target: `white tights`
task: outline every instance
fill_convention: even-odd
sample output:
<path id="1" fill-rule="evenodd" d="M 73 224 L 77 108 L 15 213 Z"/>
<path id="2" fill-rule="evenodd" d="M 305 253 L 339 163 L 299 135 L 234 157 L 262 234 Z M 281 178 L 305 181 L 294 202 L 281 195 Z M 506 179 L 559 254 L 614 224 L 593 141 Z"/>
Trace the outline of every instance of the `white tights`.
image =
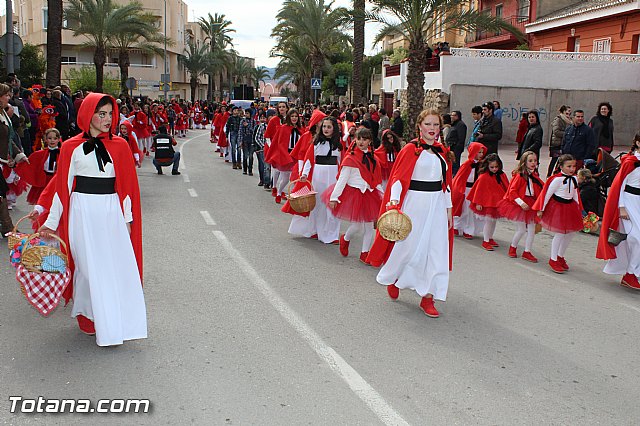
<path id="1" fill-rule="evenodd" d="M 144 138 L 143 142 L 145 150 L 146 149 L 148 153 L 149 151 L 150 153 L 151 149 L 153 142 L 153 137 L 147 137 L 149 138 Z"/>
<path id="2" fill-rule="evenodd" d="M 520 241 L 522 237 L 526 234 L 525 245 L 525 252 L 531 252 L 535 235 L 535 223 L 526 224 L 523 222 L 516 222 L 517 227 L 512 241 L 511 246 L 517 248 Z"/>
<path id="3" fill-rule="evenodd" d="M 556 261 L 558 257 L 563 257 L 572 239 L 575 234 L 575 232 L 565 234 L 559 233 L 555 233 L 552 241 L 551 250 L 551 260 Z"/>
<path id="4" fill-rule="evenodd" d="M 488 216 L 484 218 L 483 239 L 485 242 L 489 242 L 493 237 L 495 232 L 497 220 L 495 218 L 489 217 Z"/>
<path id="5" fill-rule="evenodd" d="M 291 171 L 280 171 L 279 174 L 277 182 L 278 194 L 286 194 L 286 191 L 290 181 Z"/>
<path id="6" fill-rule="evenodd" d="M 359 222 L 352 222 L 345 233 L 343 238 L 347 241 L 350 241 L 354 235 L 362 231 L 363 233 L 363 237 L 362 248 L 361 252 L 368 252 L 373 242 L 374 230 L 372 222 L 363 223 Z"/>

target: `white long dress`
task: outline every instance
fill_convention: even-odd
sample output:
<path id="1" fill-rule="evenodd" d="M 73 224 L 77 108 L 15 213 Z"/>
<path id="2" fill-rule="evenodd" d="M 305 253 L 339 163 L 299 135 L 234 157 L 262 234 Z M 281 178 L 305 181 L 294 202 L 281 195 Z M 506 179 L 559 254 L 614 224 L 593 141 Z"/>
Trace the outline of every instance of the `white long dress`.
<path id="1" fill-rule="evenodd" d="M 313 171 L 312 184 L 316 193 L 316 206 L 311 212 L 309 217 L 310 223 L 310 228 L 315 230 L 318 235 L 318 239 L 324 243 L 331 243 L 339 239 L 341 221 L 334 216 L 326 205 L 321 201 L 321 195 L 326 189 L 337 181 L 338 165 L 329 165 L 315 164 Z M 326 156 L 331 149 L 328 141 L 314 146 L 314 156 Z M 306 160 L 303 169 L 303 175 L 308 175 L 311 169 L 310 161 Z M 332 150 L 331 155 L 337 157 L 337 164 L 340 164 L 341 159 L 339 150 Z"/>
<path id="2" fill-rule="evenodd" d="M 640 189 L 640 168 L 636 168 L 627 175 L 622 184 L 619 201 L 619 207 L 625 207 L 629 216 L 629 220 L 621 220 L 621 232 L 627 233 L 627 239 L 615 247 L 616 259 L 612 259 L 607 261 L 603 271 L 608 274 L 619 275 L 628 273 L 633 274 L 637 277 L 640 277 L 640 196 L 623 191 L 626 185 Z M 640 154 L 636 152 L 635 156 L 640 160 Z"/>
<path id="3" fill-rule="evenodd" d="M 395 243 L 388 259 L 377 275 L 377 282 L 383 285 L 395 284 L 399 289 L 414 289 L 421 297 L 431 293 L 435 299 L 445 301 L 449 282 L 449 253 L 447 209 L 452 207 L 450 192 L 436 191 L 432 192 L 408 190 L 401 209 L 412 220 L 412 230 L 406 239 Z M 411 179 L 421 181 L 443 181 L 440 159 L 430 151 L 425 150 L 421 152 L 414 169 Z M 403 185 L 397 180 L 391 188 L 391 200 L 398 200 Z"/>
<path id="4" fill-rule="evenodd" d="M 126 340 L 147 338 L 146 308 L 137 263 L 127 228 L 125 223 L 132 221 L 131 202 L 128 196 L 121 207 L 118 194 L 88 194 L 73 192 L 70 199 L 69 226 L 69 243 L 75 265 L 73 286 L 73 302 L 72 317 L 82 314 L 95 322 L 96 341 L 99 346 L 107 346 L 121 344 Z M 112 163 L 108 163 L 104 166 L 105 172 L 99 172 L 95 154 L 84 155 L 82 143 L 72 153 L 68 182 L 70 191 L 75 176 L 107 178 L 115 177 L 115 171 Z M 56 193 L 47 221 L 43 224 L 50 229 L 57 230 L 63 207 Z"/>
<path id="5" fill-rule="evenodd" d="M 481 235 L 484 227 L 484 218 L 477 215 L 471 210 L 470 206 L 471 202 L 466 198 L 471 191 L 471 187 L 465 187 L 465 197 L 463 204 L 461 215 L 454 217 L 454 229 L 466 234 L 477 236 Z M 472 169 L 467 179 L 467 183 L 475 183 L 475 174 L 473 169 Z"/>
<path id="6" fill-rule="evenodd" d="M 292 215 L 291 222 L 288 230 L 289 234 L 302 236 L 308 238 L 316 233 L 314 225 L 311 220 L 310 215 L 308 216 Z M 304 161 L 298 159 L 298 162 L 293 166 L 298 168 L 299 175 L 303 174 Z"/>

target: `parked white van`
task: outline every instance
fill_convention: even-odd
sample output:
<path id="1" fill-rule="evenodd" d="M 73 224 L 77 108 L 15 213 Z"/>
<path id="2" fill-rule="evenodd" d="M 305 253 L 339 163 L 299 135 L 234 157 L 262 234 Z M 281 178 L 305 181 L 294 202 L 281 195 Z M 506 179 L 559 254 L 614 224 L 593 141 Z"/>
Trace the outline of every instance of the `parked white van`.
<path id="1" fill-rule="evenodd" d="M 272 107 L 276 107 L 279 102 L 284 102 L 288 103 L 289 101 L 287 97 L 270 97 L 269 102 L 269 106 Z"/>

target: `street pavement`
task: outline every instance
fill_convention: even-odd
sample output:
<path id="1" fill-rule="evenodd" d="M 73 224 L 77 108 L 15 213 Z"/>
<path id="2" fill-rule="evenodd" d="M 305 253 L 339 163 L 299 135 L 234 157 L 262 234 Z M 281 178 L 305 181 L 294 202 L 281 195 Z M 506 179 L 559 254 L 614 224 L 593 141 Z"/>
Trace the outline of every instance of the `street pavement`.
<path id="1" fill-rule="evenodd" d="M 257 187 L 257 177 L 244 176 L 214 154 L 206 131 L 190 131 L 188 139 L 181 139 L 183 176 L 157 175 L 148 158 L 139 171 L 143 205 L 145 273 L 144 281 L 150 338 L 104 349 L 95 345 L 95 338 L 80 333 L 68 307 L 61 306 L 48 318 L 40 317 L 19 292 L 12 267 L 5 261 L 0 268 L 0 424 L 74 424 L 355 425 L 394 424 L 428 425 L 637 424 L 639 417 L 640 375 L 637 368 L 640 336 L 640 294 L 618 286 L 619 278 L 601 273 L 603 263 L 594 259 L 596 237 L 577 234 L 566 255 L 572 271 L 562 275 L 552 274 L 547 265 L 551 236 L 545 232 L 537 235 L 533 252 L 542 262 L 533 264 L 506 256 L 514 226 L 500 221 L 495 238 L 502 246 L 493 253 L 481 249 L 481 239 L 454 241 L 454 265 L 447 302 L 437 304 L 441 318 L 427 318 L 418 307 L 419 295 L 405 289 L 395 303 L 375 281 L 376 269 L 358 262 L 360 239 L 354 239 L 349 258 L 340 257 L 338 247 L 287 235 L 290 216 L 281 213 L 269 193 Z M 148 398 L 152 403 L 150 414 L 11 414 L 9 396 L 56 398 L 109 399 Z M 15 220 L 29 211 L 23 199 L 12 214 Z M 510 148 L 503 152 L 507 171 L 514 165 Z"/>

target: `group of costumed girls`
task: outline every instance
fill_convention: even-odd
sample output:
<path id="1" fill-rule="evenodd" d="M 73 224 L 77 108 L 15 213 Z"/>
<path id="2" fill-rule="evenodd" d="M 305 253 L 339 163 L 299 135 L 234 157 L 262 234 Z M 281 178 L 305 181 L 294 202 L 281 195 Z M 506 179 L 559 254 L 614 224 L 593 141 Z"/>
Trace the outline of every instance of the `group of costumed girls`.
<path id="1" fill-rule="evenodd" d="M 77 124 L 82 133 L 61 143 L 59 133 L 53 128 L 44 133 L 47 148 L 32 153 L 29 164 L 21 164 L 16 169 L 32 186 L 28 198 L 34 209 L 30 216 L 42 237 L 46 238 L 54 232 L 65 242 L 72 279 L 62 295 L 67 303 L 73 298 L 72 317 L 76 318 L 81 332 L 96 336 L 96 343 L 100 346 L 120 345 L 127 340 L 147 338 L 146 310 L 142 287 L 142 230 L 139 186 L 135 167 L 140 155 L 134 135 L 134 123 L 125 120 L 119 127 L 119 115 L 115 99 L 107 95 L 93 92 L 85 98 L 78 111 Z M 120 129 L 124 137 L 114 135 Z"/>

